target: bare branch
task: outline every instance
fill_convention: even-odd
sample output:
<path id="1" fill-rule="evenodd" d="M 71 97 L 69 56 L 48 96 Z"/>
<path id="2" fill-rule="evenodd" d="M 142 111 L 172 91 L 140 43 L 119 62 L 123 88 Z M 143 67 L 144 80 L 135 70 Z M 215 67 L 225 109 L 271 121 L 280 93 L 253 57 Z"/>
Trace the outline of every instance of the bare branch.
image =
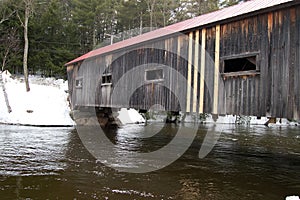
<path id="1" fill-rule="evenodd" d="M 0 24 L 1 24 L 6 21 L 9 20 L 10 17 L 16 13 L 16 11 L 12 11 L 11 13 L 6 16 L 5 13 L 4 11 L 1 21 L 0 19 Z"/>
<path id="2" fill-rule="evenodd" d="M 25 23 L 24 25 L 23 21 L 20 16 L 18 12 L 16 12 L 17 14 L 17 16 L 20 22 L 22 27 L 24 28 L 25 27 Z"/>
<path id="3" fill-rule="evenodd" d="M 3 38 L 3 46 L 5 47 L 2 53 L 2 71 L 4 70 L 6 66 L 9 62 L 10 60 L 11 54 L 16 53 L 19 51 L 19 41 L 17 29 L 14 28 L 6 31 L 8 32 L 2 35 L 1 36 L 1 41 Z"/>

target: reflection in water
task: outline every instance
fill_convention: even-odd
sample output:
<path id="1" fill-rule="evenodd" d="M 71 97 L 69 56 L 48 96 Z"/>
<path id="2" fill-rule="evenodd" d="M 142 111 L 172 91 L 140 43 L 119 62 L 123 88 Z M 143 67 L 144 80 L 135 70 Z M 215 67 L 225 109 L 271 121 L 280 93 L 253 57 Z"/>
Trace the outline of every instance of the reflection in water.
<path id="1" fill-rule="evenodd" d="M 200 125 L 196 138 L 191 146 L 183 156 L 171 165 L 161 170 L 143 174 L 134 174 L 122 173 L 107 167 L 91 156 L 82 144 L 76 131 L 71 129 L 36 128 L 9 126 L 0 126 L 0 193 L 1 199 L 117 199 L 184 199 L 188 200 L 199 199 L 227 200 L 236 199 L 284 199 L 288 195 L 300 195 L 300 132 L 298 127 L 273 127 L 269 128 L 261 126 L 250 127 L 240 126 L 222 126 L 223 131 L 215 147 L 205 158 L 199 159 L 199 151 L 208 129 L 213 128 L 207 125 Z M 116 130 L 107 130 L 107 135 L 117 148 L 120 159 L 125 165 L 131 162 L 130 157 L 125 154 L 129 151 L 135 151 L 144 152 L 156 150 L 169 143 L 174 137 L 177 127 L 173 125 L 155 125 L 154 128 L 162 131 L 149 139 L 149 134 L 144 132 L 144 127 L 140 125 L 128 125 Z"/>

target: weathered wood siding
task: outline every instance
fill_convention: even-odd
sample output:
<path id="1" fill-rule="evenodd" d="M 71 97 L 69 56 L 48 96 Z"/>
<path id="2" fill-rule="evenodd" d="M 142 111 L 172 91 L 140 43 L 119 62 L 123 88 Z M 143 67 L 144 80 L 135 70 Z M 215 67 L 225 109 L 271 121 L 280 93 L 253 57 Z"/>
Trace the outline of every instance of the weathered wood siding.
<path id="1" fill-rule="evenodd" d="M 121 85 L 125 85 L 124 90 L 120 92 L 120 96 L 126 96 L 129 91 L 133 92 L 129 102 L 121 101 L 114 106 L 121 107 L 128 107 L 146 110 L 156 104 L 160 105 L 167 110 L 174 111 L 182 110 L 185 104 L 180 106 L 178 98 L 174 94 L 174 90 L 178 97 L 186 97 L 186 89 L 184 85 L 180 85 L 176 77 L 171 77 L 173 73 L 170 73 L 162 67 L 167 66 L 177 71 L 183 76 L 186 77 L 186 68 L 187 62 L 176 54 L 178 46 L 178 40 L 182 40 L 181 36 L 173 38 L 167 39 L 162 42 L 160 41 L 156 43 L 150 44 L 137 49 L 130 49 L 122 55 L 118 55 L 111 65 L 113 78 L 112 85 L 115 86 L 124 74 L 130 74 L 130 70 L 136 70 L 129 78 L 125 79 L 125 82 Z M 145 71 L 148 70 L 162 68 L 164 72 L 164 80 L 152 81 L 145 81 Z M 182 41 L 182 47 L 180 44 L 179 47 L 184 52 L 186 48 L 186 43 Z M 136 89 L 134 88 L 136 82 L 143 83 L 142 86 Z M 166 80 L 170 80 L 170 84 L 166 84 Z M 139 68 L 144 68 L 146 70 L 139 70 Z"/>
<path id="2" fill-rule="evenodd" d="M 293 8 L 285 9 L 222 25 L 221 48 L 221 58 L 250 53 L 257 53 L 257 67 L 260 73 L 247 76 L 228 77 L 224 77 L 225 94 L 224 105 L 228 114 L 235 114 L 278 117 L 299 118 L 299 60 L 299 30 L 300 16 L 299 7 Z"/>
<path id="3" fill-rule="evenodd" d="M 119 51 L 89 59 L 80 64 L 68 67 L 69 87 L 73 106 L 120 107 L 129 107 L 146 110 L 157 103 L 169 111 L 182 111 L 186 112 L 224 114 L 282 117 L 300 119 L 300 48 L 299 44 L 300 32 L 300 5 L 295 6 L 232 21 L 226 21 L 186 32 L 156 41 L 151 42 Z M 150 63 L 170 67 L 186 78 L 187 82 L 191 87 L 184 85 L 179 81 L 178 76 L 173 77 L 172 73 L 164 71 L 165 80 L 155 81 L 145 81 L 145 74 L 143 70 L 123 82 L 124 90 L 120 93 L 120 97 L 125 96 L 128 91 L 134 90 L 128 102 L 116 101 L 112 104 L 111 94 L 115 86 L 124 74 L 128 73 L 132 70 Z M 224 73 L 224 60 L 232 58 L 242 57 L 247 55 L 256 56 L 256 71 L 251 73 L 231 74 Z M 102 74 L 111 74 L 112 79 L 111 84 L 102 84 Z M 82 87 L 76 89 L 76 81 L 79 77 L 83 79 Z M 134 81 L 145 82 L 139 89 L 134 89 Z M 166 86 L 166 80 L 172 80 Z M 154 67 L 149 65 L 149 69 Z"/>

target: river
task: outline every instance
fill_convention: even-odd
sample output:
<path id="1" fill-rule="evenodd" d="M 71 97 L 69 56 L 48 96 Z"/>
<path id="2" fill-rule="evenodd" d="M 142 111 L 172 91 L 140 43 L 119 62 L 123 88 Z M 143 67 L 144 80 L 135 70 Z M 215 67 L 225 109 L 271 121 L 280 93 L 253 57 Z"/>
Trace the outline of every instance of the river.
<path id="1" fill-rule="evenodd" d="M 199 150 L 210 125 L 200 125 L 196 137 L 188 150 L 176 161 L 167 167 L 153 172 L 136 174 L 117 171 L 104 165 L 93 157 L 83 145 L 76 130 L 72 128 L 41 128 L 0 125 L 0 199 L 125 199 L 174 199 L 247 200 L 257 199 L 268 200 L 281 200 L 290 195 L 300 195 L 300 127 L 278 127 L 222 125 L 222 133 L 218 141 L 210 153 L 203 160 L 198 157 Z M 127 125 L 118 129 L 109 130 L 107 134 L 113 142 L 121 148 L 136 151 L 136 144 L 143 148 L 155 149 L 162 145 L 168 144 L 173 137 L 174 125 L 157 124 L 164 127 L 161 134 L 156 135 L 155 142 L 145 143 L 138 140 L 134 142 L 131 134 L 142 134 L 145 125 Z M 126 163 L 127 156 L 123 155 L 122 162 Z"/>

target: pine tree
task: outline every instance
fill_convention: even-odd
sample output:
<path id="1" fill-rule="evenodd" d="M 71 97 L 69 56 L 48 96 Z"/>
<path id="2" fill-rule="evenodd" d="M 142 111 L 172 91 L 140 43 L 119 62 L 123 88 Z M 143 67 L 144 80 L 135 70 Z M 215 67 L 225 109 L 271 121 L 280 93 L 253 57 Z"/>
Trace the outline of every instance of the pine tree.
<path id="1" fill-rule="evenodd" d="M 180 21 L 198 16 L 199 16 L 206 13 L 214 11 L 219 9 L 219 1 L 217 0 L 180 0 L 179 6 L 178 7 L 175 11 L 175 17 L 176 21 Z"/>
<path id="2" fill-rule="evenodd" d="M 220 3 L 221 7 L 227 7 L 235 5 L 241 2 L 245 1 L 247 0 L 222 0 Z"/>
<path id="3" fill-rule="evenodd" d="M 52 0 L 48 3 L 39 6 L 39 12 L 35 12 L 36 17 L 32 20 L 31 27 L 32 32 L 30 36 L 32 45 L 31 45 L 29 62 L 32 67 L 32 73 L 41 73 L 42 75 L 49 76 L 64 77 L 66 72 L 64 66 L 65 62 L 72 59 L 80 54 L 79 44 L 79 40 L 74 29 L 74 25 L 68 13 L 69 5 L 58 0 Z"/>

